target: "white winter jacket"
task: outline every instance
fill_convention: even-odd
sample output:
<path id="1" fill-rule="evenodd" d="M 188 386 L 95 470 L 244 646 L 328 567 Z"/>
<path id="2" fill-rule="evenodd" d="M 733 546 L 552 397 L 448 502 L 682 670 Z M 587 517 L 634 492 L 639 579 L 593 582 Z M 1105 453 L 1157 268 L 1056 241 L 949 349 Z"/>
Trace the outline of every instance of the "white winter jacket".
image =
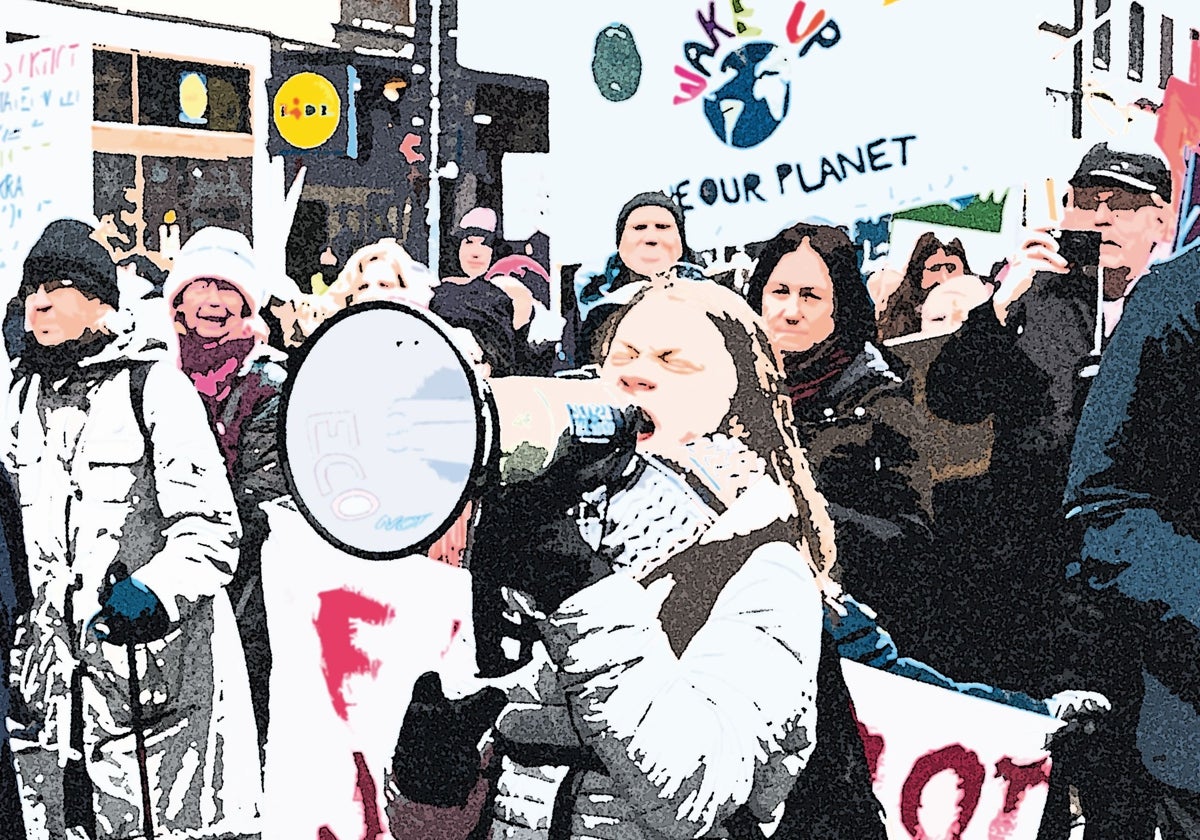
<path id="1" fill-rule="evenodd" d="M 16 481 L 23 515 L 35 607 L 21 620 L 12 678 L 40 729 L 37 745 L 25 749 L 70 755 L 71 674 L 81 668 L 84 752 L 93 787 L 100 836 L 118 838 L 140 835 L 142 800 L 132 732 L 126 648 L 98 642 L 84 628 L 97 611 L 106 571 L 118 559 L 161 600 L 172 623 L 167 637 L 136 647 L 157 836 L 166 837 L 244 836 L 256 832 L 261 788 L 256 736 L 240 639 L 224 589 L 236 566 L 240 530 L 225 469 L 200 399 L 189 381 L 161 350 L 135 350 L 135 335 L 120 335 L 63 381 L 47 383 L 37 373 L 13 381 L 2 451 Z M 61 780 L 38 773 L 22 779 L 25 797 L 62 798 Z"/>
<path id="2" fill-rule="evenodd" d="M 742 805 L 760 822 L 769 823 L 813 750 L 816 724 L 815 689 L 822 619 L 821 600 L 806 559 L 794 544 L 763 539 L 721 590 L 707 619 L 677 657 L 660 622 L 660 610 L 674 582 L 669 576 L 646 587 L 634 577 L 648 572 L 645 556 L 660 553 L 655 565 L 689 544 L 712 545 L 748 535 L 796 514 L 791 494 L 769 479 L 761 479 L 719 517 L 693 494 L 664 485 L 661 472 L 649 472 L 655 496 L 672 496 L 624 507 L 644 509 L 660 525 L 634 529 L 645 537 L 629 565 L 568 599 L 557 612 L 540 622 L 543 642 L 535 647 L 534 662 L 504 680 L 511 701 L 497 724 L 497 738 L 507 750 L 493 808 L 492 838 L 543 840 L 554 835 L 605 840 L 727 837 L 722 823 Z M 591 760 L 569 766 L 536 757 L 583 753 Z M 692 509 L 665 526 L 661 523 L 682 505 Z M 621 498 L 615 497 L 608 511 L 620 516 Z"/>

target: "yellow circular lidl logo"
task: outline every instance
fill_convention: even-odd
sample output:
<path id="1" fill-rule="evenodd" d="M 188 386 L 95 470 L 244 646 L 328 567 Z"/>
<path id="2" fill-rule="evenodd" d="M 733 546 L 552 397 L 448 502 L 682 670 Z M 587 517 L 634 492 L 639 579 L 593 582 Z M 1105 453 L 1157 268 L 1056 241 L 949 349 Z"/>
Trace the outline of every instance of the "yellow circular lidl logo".
<path id="1" fill-rule="evenodd" d="M 303 72 L 292 76 L 283 83 L 274 97 L 273 107 L 274 121 L 282 138 L 295 147 L 306 149 L 316 148 L 331 138 L 337 128 L 340 117 L 341 103 L 338 93 L 333 84 L 323 76 L 310 72 Z"/>

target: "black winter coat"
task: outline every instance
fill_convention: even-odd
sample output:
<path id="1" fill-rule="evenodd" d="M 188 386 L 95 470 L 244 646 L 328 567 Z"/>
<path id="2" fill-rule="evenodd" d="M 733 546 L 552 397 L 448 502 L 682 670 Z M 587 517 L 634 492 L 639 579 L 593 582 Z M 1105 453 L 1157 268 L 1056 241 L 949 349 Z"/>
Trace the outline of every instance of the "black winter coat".
<path id="1" fill-rule="evenodd" d="M 1060 569 L 1077 548 L 1060 510 L 1070 451 L 1080 411 L 1091 380 L 1080 374 L 1098 360 L 1091 355 L 1095 338 L 1096 298 L 1094 284 L 1076 275 L 1037 274 L 1030 289 L 1011 306 L 1007 325 L 1000 324 L 990 303 L 974 309 L 961 329 L 949 338 L 930 368 L 926 384 L 927 406 L 934 415 L 952 422 L 975 423 L 991 417 L 995 435 L 989 472 L 979 479 L 963 481 L 938 515 L 943 565 L 935 574 L 946 586 L 946 608 L 941 618 L 939 658 L 926 659 L 935 668 L 954 668 L 980 681 L 1019 688 L 1041 697 L 1078 685 L 1071 616 Z"/>
<path id="2" fill-rule="evenodd" d="M 919 605 L 910 603 L 908 582 L 926 558 L 931 546 L 930 472 L 926 460 L 911 443 L 921 416 L 912 404 L 910 387 L 879 350 L 868 343 L 844 371 L 824 385 L 819 393 L 792 406 L 800 442 L 805 449 L 819 490 L 825 495 L 835 524 L 838 561 L 845 589 L 879 612 L 880 622 L 896 635 L 902 649 L 907 649 L 905 627 Z"/>
<path id="3" fill-rule="evenodd" d="M 1082 551 L 1060 567 L 1102 614 L 1095 640 L 1102 653 L 1096 657 L 1108 684 L 1133 690 L 1141 712 L 1135 737 L 1142 764 L 1159 782 L 1200 794 L 1200 582 L 1200 482 L 1195 474 L 1200 452 L 1200 252 L 1196 248 L 1153 268 L 1132 294 L 1089 394 L 1075 441 L 1064 503 L 1069 520 L 1082 526 Z"/>

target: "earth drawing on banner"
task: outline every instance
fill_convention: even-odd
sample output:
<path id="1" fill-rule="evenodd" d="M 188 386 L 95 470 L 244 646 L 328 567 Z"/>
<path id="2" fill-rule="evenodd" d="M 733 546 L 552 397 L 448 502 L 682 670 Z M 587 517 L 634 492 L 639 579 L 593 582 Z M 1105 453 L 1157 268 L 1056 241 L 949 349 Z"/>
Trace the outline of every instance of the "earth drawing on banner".
<path id="1" fill-rule="evenodd" d="M 721 64 L 721 72 L 735 75 L 704 99 L 704 113 L 716 136 L 728 145 L 738 148 L 749 148 L 759 145 L 771 135 L 787 115 L 790 102 L 790 83 L 786 70 L 787 57 L 773 43 L 755 42 L 746 45 L 729 54 Z"/>

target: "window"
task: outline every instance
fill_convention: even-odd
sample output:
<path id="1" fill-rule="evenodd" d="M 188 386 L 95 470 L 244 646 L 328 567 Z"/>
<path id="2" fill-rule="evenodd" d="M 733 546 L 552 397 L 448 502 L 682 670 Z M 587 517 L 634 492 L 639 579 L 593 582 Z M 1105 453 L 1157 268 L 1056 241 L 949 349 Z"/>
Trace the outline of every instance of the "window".
<path id="1" fill-rule="evenodd" d="M 94 90 L 94 210 L 119 252 L 153 255 L 164 250 L 160 229 L 164 224 L 183 241 L 202 226 L 219 225 L 252 236 L 252 207 L 253 141 L 250 111 L 251 71 L 246 67 L 217 65 L 185 58 L 171 58 L 118 48 L 98 47 L 93 50 Z"/>
<path id="2" fill-rule="evenodd" d="M 213 225 L 234 229 L 253 239 L 251 211 L 253 202 L 251 189 L 252 161 L 248 158 L 233 158 L 226 160 L 209 160 L 180 157 L 162 157 L 144 156 L 143 161 L 145 183 L 142 194 L 142 207 L 146 220 L 145 247 L 153 251 L 160 250 L 159 228 L 171 213 L 180 228 L 180 239 L 183 243 L 200 228 Z"/>
<path id="3" fill-rule="evenodd" d="M 129 123 L 133 122 L 133 99 L 132 95 L 133 63 L 133 56 L 129 54 L 96 49 L 93 55 L 94 95 L 94 117 L 95 121 Z"/>
<path id="4" fill-rule="evenodd" d="M 138 123 L 145 125 L 180 127 L 226 132 L 250 133 L 249 99 L 250 95 L 250 75 L 247 69 L 143 56 L 138 57 Z"/>

